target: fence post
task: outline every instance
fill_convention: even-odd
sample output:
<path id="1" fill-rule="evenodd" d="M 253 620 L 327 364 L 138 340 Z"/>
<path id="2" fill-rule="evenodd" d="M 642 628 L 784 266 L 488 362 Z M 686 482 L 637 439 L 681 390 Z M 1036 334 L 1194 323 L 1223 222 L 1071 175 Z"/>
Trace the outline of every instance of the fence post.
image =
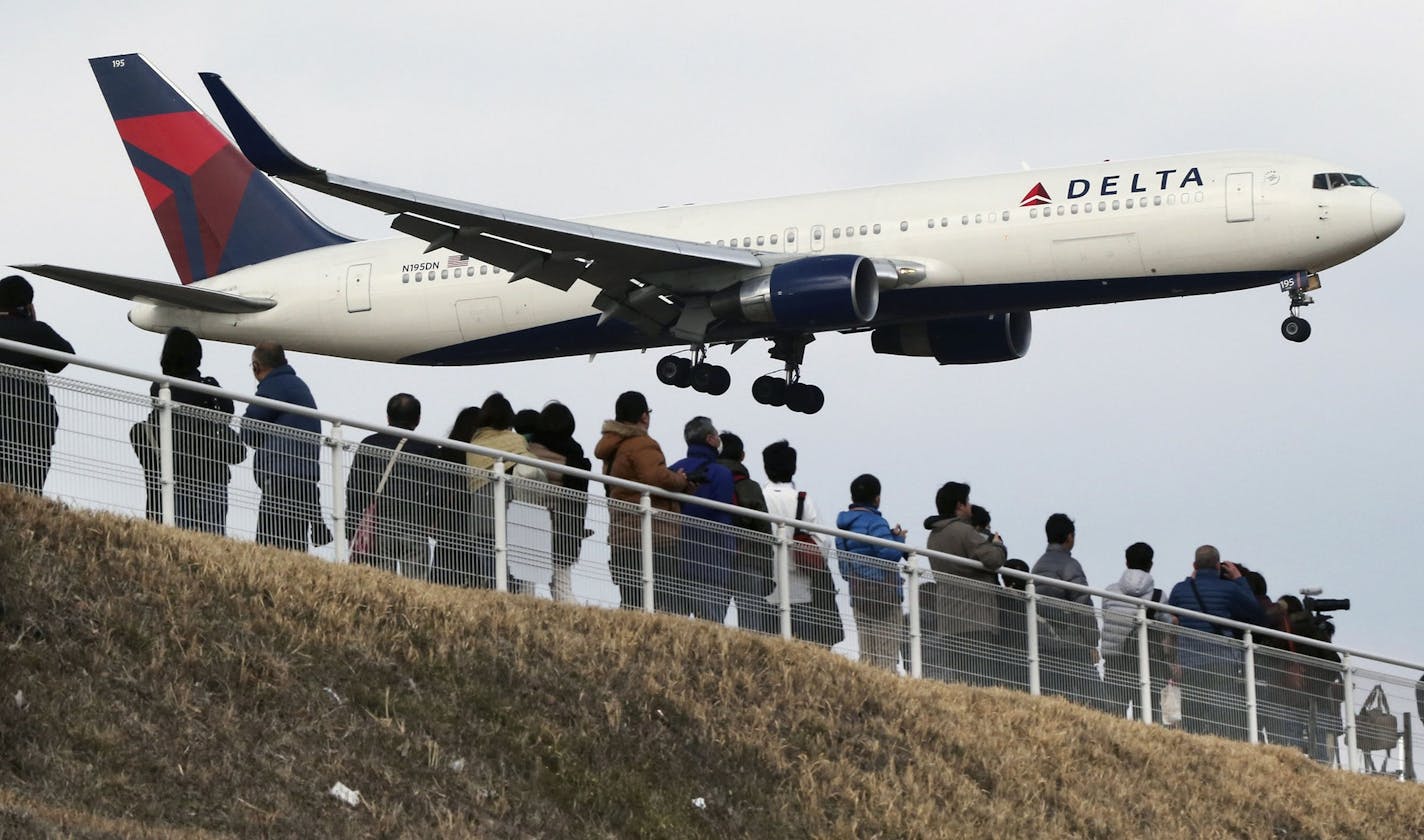
<path id="1" fill-rule="evenodd" d="M 1258 705 L 1256 686 L 1255 647 L 1252 631 L 1248 629 L 1244 631 L 1243 640 L 1245 645 L 1243 669 L 1245 682 L 1245 694 L 1248 735 L 1248 744 L 1259 744 Z"/>
<path id="2" fill-rule="evenodd" d="M 1139 604 L 1135 618 L 1138 636 L 1137 645 L 1137 653 L 1139 661 L 1138 677 L 1139 683 L 1139 718 L 1149 725 L 1153 722 L 1152 711 L 1152 698 L 1151 669 L 1148 622 L 1146 607 Z"/>
<path id="3" fill-rule="evenodd" d="M 170 386 L 165 382 L 160 384 L 158 400 L 159 418 L 160 492 L 161 524 L 172 527 L 175 523 L 175 476 L 174 461 L 173 406 Z"/>
<path id="4" fill-rule="evenodd" d="M 326 440 L 330 453 L 333 529 L 333 549 L 336 562 L 349 562 L 346 532 L 346 477 L 344 465 L 344 440 L 342 423 L 332 422 L 330 434 Z"/>
<path id="5" fill-rule="evenodd" d="M 909 663 L 910 676 L 920 679 L 923 675 L 923 668 L 921 644 L 921 624 L 922 618 L 920 610 L 919 595 L 921 569 L 913 563 L 914 554 L 907 558 L 906 585 L 909 610 Z"/>
<path id="6" fill-rule="evenodd" d="M 1037 607 L 1038 597 L 1034 581 L 1030 580 L 1025 585 L 1026 601 L 1026 633 L 1029 685 L 1029 693 L 1034 696 L 1041 696 L 1041 683 Z"/>
<path id="7" fill-rule="evenodd" d="M 774 571 L 776 578 L 776 590 L 778 594 L 778 613 L 781 638 L 788 640 L 792 639 L 791 605 L 789 588 L 792 527 L 784 524 L 777 527 L 777 537 L 774 549 Z"/>
<path id="8" fill-rule="evenodd" d="M 641 573 L 643 596 L 643 612 L 655 612 L 655 555 L 653 519 L 654 511 L 650 494 L 644 491 L 640 497 L 641 511 L 640 545 Z"/>
<path id="9" fill-rule="evenodd" d="M 491 468 L 495 473 L 493 496 L 495 580 L 495 590 L 499 592 L 509 592 L 508 567 L 507 511 L 506 507 L 507 491 L 507 476 L 504 459 L 496 458 Z"/>
<path id="10" fill-rule="evenodd" d="M 1346 756 L 1346 769 L 1352 772 L 1358 771 L 1357 765 L 1356 750 L 1357 743 L 1356 714 L 1353 697 L 1353 669 L 1349 654 L 1340 653 L 1342 670 L 1343 690 L 1343 702 L 1345 714 Z"/>

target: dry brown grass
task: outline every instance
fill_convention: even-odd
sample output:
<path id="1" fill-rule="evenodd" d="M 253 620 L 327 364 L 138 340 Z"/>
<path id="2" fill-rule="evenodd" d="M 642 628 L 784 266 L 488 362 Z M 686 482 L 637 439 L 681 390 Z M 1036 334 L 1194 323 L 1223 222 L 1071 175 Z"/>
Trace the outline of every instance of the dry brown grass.
<path id="1" fill-rule="evenodd" d="M 1284 749 L 1252 748 L 1113 720 L 1059 701 L 897 679 L 812 649 L 686 621 L 564 606 L 494 593 L 437 590 L 384 575 L 109 516 L 77 513 L 0 489 L 0 598 L 7 606 L 0 649 L 0 835 L 126 836 L 273 835 L 282 836 L 867 837 L 1008 836 L 1177 837 L 1424 837 L 1424 792 L 1419 787 L 1325 770 Z M 325 793 L 338 780 L 362 792 L 363 805 L 348 808 Z"/>

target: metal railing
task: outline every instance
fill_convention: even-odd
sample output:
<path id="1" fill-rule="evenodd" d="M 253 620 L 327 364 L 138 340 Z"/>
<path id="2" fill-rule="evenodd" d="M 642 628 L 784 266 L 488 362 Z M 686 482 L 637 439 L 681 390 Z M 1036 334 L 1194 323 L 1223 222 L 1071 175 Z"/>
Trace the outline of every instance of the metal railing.
<path id="1" fill-rule="evenodd" d="M 983 569 L 971 560 L 724 504 L 515 454 L 267 400 L 212 386 L 0 340 L 1 348 L 151 383 L 151 396 L 0 365 L 0 460 L 8 483 L 32 485 L 73 504 L 315 553 L 331 561 L 363 563 L 436 584 L 493 588 L 600 606 L 674 613 L 811 643 L 908 676 L 1055 695 L 1120 716 L 1248 741 L 1284 744 L 1341 767 L 1413 778 L 1415 676 L 1423 665 L 1061 581 L 1002 569 L 1003 586 L 929 569 L 930 558 L 961 568 Z M 233 403 L 259 404 L 322 421 L 321 435 L 233 416 Z M 899 563 L 835 550 L 836 536 L 905 552 Z M 1091 598 L 1123 605 L 1101 623 Z M 1181 627 L 1170 616 L 1209 621 L 1211 633 Z M 1102 624 L 1114 623 L 1115 648 L 1100 649 Z M 700 505 L 707 517 L 688 516 L 668 509 L 674 504 Z M 1038 593 L 1045 586 L 1075 594 L 1087 604 Z M 1388 702 L 1394 720 L 1361 709 L 1377 707 Z M 366 445 L 351 430 L 386 436 Z M 604 496 L 582 491 L 583 483 L 604 485 Z"/>

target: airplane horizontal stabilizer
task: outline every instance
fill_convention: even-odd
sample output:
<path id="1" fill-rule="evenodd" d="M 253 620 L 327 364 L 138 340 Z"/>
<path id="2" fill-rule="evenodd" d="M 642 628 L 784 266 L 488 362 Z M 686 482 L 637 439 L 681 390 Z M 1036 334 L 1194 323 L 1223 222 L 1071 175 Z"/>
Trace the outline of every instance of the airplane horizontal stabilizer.
<path id="1" fill-rule="evenodd" d="M 40 264 L 36 265 L 16 265 L 18 269 L 65 283 L 127 300 L 145 300 L 205 312 L 235 314 L 247 314 L 265 311 L 277 306 L 275 300 L 249 297 L 191 286 L 134 278 L 54 265 Z"/>

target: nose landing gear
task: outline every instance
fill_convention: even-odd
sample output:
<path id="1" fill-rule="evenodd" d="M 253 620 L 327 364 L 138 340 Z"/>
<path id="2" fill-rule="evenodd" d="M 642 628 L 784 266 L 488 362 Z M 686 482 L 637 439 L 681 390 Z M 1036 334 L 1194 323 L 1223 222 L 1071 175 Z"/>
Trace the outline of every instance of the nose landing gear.
<path id="1" fill-rule="evenodd" d="M 1313 298 L 1307 293 L 1319 289 L 1321 285 L 1318 274 L 1298 272 L 1281 281 L 1281 288 L 1290 295 L 1289 309 L 1290 315 L 1282 322 L 1281 329 L 1283 337 L 1292 342 L 1304 342 L 1310 337 L 1311 327 L 1308 321 L 1299 316 L 1300 309 L 1314 303 Z"/>

